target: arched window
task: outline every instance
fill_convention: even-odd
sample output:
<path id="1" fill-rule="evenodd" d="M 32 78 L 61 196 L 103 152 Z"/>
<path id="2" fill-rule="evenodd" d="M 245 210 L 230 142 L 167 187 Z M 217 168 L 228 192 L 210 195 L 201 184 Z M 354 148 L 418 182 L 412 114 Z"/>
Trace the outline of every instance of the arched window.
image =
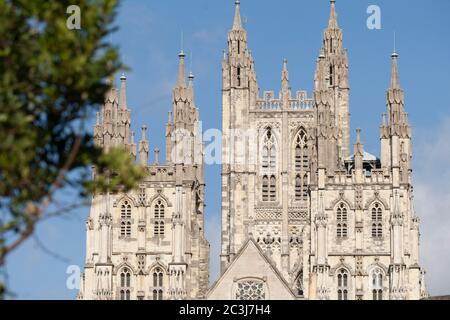
<path id="1" fill-rule="evenodd" d="M 340 269 L 338 272 L 337 277 L 337 290 L 338 300 L 348 300 L 349 276 L 348 272 L 344 269 Z"/>
<path id="2" fill-rule="evenodd" d="M 271 128 L 268 128 L 264 136 L 263 144 L 262 157 L 262 163 L 263 169 L 272 169 L 272 170 L 276 168 L 276 162 L 277 154 L 275 137 L 274 136 Z"/>
<path id="3" fill-rule="evenodd" d="M 295 139 L 295 160 L 294 158 L 296 176 L 295 183 L 295 200 L 298 201 L 307 200 L 308 194 L 308 175 L 309 167 L 308 148 L 306 131 L 302 128 L 298 133 Z"/>
<path id="4" fill-rule="evenodd" d="M 270 187 L 269 185 L 270 193 L 270 201 L 272 202 L 276 201 L 276 180 L 275 176 L 272 175 L 270 179 Z"/>
<path id="5" fill-rule="evenodd" d="M 121 206 L 121 211 L 120 232 L 120 236 L 124 238 L 128 238 L 131 237 L 131 206 L 129 202 L 128 201 L 124 201 Z"/>
<path id="6" fill-rule="evenodd" d="M 131 277 L 131 274 L 130 269 L 124 267 L 120 273 L 120 299 L 123 300 L 130 300 Z"/>
<path id="7" fill-rule="evenodd" d="M 383 217 L 381 205 L 379 203 L 375 203 L 373 207 L 372 208 L 371 215 L 372 237 L 375 238 L 382 238 L 383 234 Z"/>
<path id="8" fill-rule="evenodd" d="M 274 175 L 269 176 L 265 175 L 262 180 L 262 201 L 268 202 L 267 201 L 273 202 L 276 201 L 276 196 L 277 192 L 276 191 L 277 187 L 276 178 Z"/>
<path id="9" fill-rule="evenodd" d="M 163 300 L 163 285 L 164 287 L 163 278 L 164 274 L 162 268 L 158 267 L 154 269 L 153 274 L 153 300 Z"/>
<path id="10" fill-rule="evenodd" d="M 376 267 L 378 268 L 373 269 L 371 273 L 370 274 L 370 282 L 369 287 L 371 287 L 373 300 L 383 300 L 383 272 L 380 268 Z"/>
<path id="11" fill-rule="evenodd" d="M 348 233 L 348 224 L 347 226 L 348 220 L 348 211 L 347 207 L 344 203 L 340 203 L 337 208 L 336 213 L 336 220 L 337 224 L 336 235 L 339 238 L 343 238 L 347 237 Z"/>
<path id="12" fill-rule="evenodd" d="M 154 207 L 154 235 L 157 236 L 164 236 L 165 230 L 165 220 L 164 222 L 165 216 L 165 206 L 162 200 L 157 200 L 157 201 Z"/>
<path id="13" fill-rule="evenodd" d="M 269 201 L 269 180 L 268 176 L 263 176 L 262 183 L 262 200 L 265 201 Z"/>

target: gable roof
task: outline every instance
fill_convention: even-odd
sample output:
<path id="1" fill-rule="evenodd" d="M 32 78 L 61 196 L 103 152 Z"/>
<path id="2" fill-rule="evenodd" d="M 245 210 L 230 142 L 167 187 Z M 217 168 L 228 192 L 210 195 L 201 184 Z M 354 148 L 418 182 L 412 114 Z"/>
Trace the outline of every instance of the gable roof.
<path id="1" fill-rule="evenodd" d="M 296 296 L 283 276 L 279 271 L 272 260 L 267 257 L 261 248 L 251 236 L 239 250 L 234 260 L 230 264 L 225 271 L 213 285 L 208 291 L 206 295 L 207 298 L 219 287 L 224 279 L 236 268 L 236 265 L 252 248 L 257 250 L 258 256 L 276 277 L 282 285 L 289 293 L 295 300 Z M 250 270 L 248 277 L 256 276 L 252 275 Z"/>

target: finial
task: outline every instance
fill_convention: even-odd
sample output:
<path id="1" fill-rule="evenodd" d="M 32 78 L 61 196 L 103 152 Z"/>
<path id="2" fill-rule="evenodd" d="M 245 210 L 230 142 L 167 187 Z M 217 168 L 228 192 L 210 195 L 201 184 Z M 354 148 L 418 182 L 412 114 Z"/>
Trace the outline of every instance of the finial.
<path id="1" fill-rule="evenodd" d="M 359 145 L 361 142 L 361 130 L 362 129 L 358 128 L 356 130 L 356 141 Z"/>
<path id="2" fill-rule="evenodd" d="M 233 30 L 237 30 L 242 29 L 242 25 L 240 11 L 240 2 L 241 1 L 237 0 L 235 2 L 235 15 L 233 25 Z"/>
<path id="3" fill-rule="evenodd" d="M 391 73 L 391 89 L 400 89 L 399 79 L 398 70 L 398 59 L 399 55 L 394 51 L 391 56 L 392 60 Z"/>
<path id="4" fill-rule="evenodd" d="M 285 57 L 283 60 L 283 66 L 284 70 L 287 70 L 287 65 L 288 61 Z"/>
<path id="5" fill-rule="evenodd" d="M 100 125 L 100 114 L 98 111 L 96 114 L 96 125 Z"/>
<path id="6" fill-rule="evenodd" d="M 181 51 L 178 56 L 179 56 L 179 65 L 178 82 L 178 87 L 185 87 L 185 55 L 183 49 L 181 49 Z"/>
<path id="7" fill-rule="evenodd" d="M 335 6 L 335 0 L 330 0 L 331 10 L 329 22 L 329 28 L 333 28 L 334 29 L 338 28 L 337 17 Z"/>
<path id="8" fill-rule="evenodd" d="M 160 152 L 158 148 L 156 147 L 154 150 L 155 160 L 155 164 L 158 165 L 159 165 L 159 152 Z"/>
<path id="9" fill-rule="evenodd" d="M 133 130 L 131 133 L 131 144 L 134 145 L 135 143 L 135 133 Z"/>
<path id="10" fill-rule="evenodd" d="M 170 110 L 168 113 L 168 122 L 169 124 L 172 123 L 172 113 Z"/>
<path id="11" fill-rule="evenodd" d="M 143 125 L 141 129 L 142 129 L 142 141 L 146 141 L 147 139 L 147 126 L 145 125 Z"/>
<path id="12" fill-rule="evenodd" d="M 126 89 L 126 79 L 127 79 L 124 73 L 123 72 L 120 78 L 121 83 L 120 94 L 120 109 L 123 111 L 127 110 L 127 106 Z"/>

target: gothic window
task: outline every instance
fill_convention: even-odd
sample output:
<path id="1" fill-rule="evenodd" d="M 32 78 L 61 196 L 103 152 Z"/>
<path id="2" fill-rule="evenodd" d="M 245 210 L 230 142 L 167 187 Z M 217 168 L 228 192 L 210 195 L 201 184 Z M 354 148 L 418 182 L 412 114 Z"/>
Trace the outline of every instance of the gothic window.
<path id="1" fill-rule="evenodd" d="M 237 287 L 236 296 L 236 300 L 265 300 L 266 296 L 265 294 L 264 283 L 260 281 L 250 280 L 244 280 L 246 281 L 242 281 L 238 282 Z"/>
<path id="2" fill-rule="evenodd" d="M 383 273 L 381 269 L 380 268 L 376 268 L 371 272 L 370 277 L 370 286 L 372 290 L 373 301 L 374 300 L 383 300 Z"/>
<path id="3" fill-rule="evenodd" d="M 262 183 L 262 200 L 264 201 L 268 201 L 269 199 L 269 180 L 268 176 L 263 176 Z"/>
<path id="4" fill-rule="evenodd" d="M 276 180 L 275 176 L 271 176 L 270 179 L 269 191 L 270 193 L 270 201 L 272 202 L 276 201 Z"/>
<path id="5" fill-rule="evenodd" d="M 157 201 L 154 207 L 154 235 L 157 236 L 164 236 L 165 228 L 165 220 L 164 222 L 165 216 L 165 206 L 162 200 L 157 200 Z"/>
<path id="6" fill-rule="evenodd" d="M 340 203 L 336 211 L 336 217 L 337 225 L 336 236 L 339 238 L 343 238 L 347 237 L 348 233 L 348 211 L 347 207 L 344 203 Z"/>
<path id="7" fill-rule="evenodd" d="M 120 231 L 120 236 L 124 238 L 128 238 L 131 237 L 131 206 L 129 202 L 128 201 L 124 201 L 121 206 L 121 210 Z"/>
<path id="8" fill-rule="evenodd" d="M 383 225 L 382 218 L 383 218 L 381 205 L 379 203 L 375 203 L 373 207 L 372 208 L 371 215 L 372 237 L 375 238 L 381 238 L 383 235 Z"/>
<path id="9" fill-rule="evenodd" d="M 344 269 L 340 269 L 338 272 L 337 279 L 337 287 L 338 291 L 337 292 L 338 296 L 338 300 L 348 300 L 349 276 L 348 272 Z"/>
<path id="10" fill-rule="evenodd" d="M 158 267 L 154 269 L 153 274 L 153 300 L 163 300 L 163 284 L 164 286 L 163 279 L 163 270 L 159 267 Z"/>
<path id="11" fill-rule="evenodd" d="M 127 268 L 125 268 L 121 271 L 120 276 L 120 299 L 123 300 L 130 300 L 131 277 L 131 271 Z"/>
<path id="12" fill-rule="evenodd" d="M 268 128 L 263 141 L 262 159 L 262 163 L 263 169 L 275 169 L 276 165 L 276 145 L 275 138 L 272 132 L 271 128 Z"/>
<path id="13" fill-rule="evenodd" d="M 307 142 L 307 136 L 305 130 L 301 129 L 297 135 L 295 139 L 295 160 L 294 158 L 296 176 L 295 181 L 295 201 L 307 200 L 308 192 L 308 176 L 307 174 L 309 170 L 308 147 Z"/>
<path id="14" fill-rule="evenodd" d="M 269 177 L 270 176 L 264 175 L 262 181 L 262 201 L 267 202 L 269 201 L 272 202 L 276 201 L 276 177 L 273 175 Z"/>

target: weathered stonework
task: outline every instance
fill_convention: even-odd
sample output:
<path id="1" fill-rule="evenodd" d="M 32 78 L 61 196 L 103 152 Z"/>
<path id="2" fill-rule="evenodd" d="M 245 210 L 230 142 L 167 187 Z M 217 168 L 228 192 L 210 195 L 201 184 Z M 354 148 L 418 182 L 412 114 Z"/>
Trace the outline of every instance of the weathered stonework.
<path id="1" fill-rule="evenodd" d="M 308 98 L 306 92 L 300 91 L 292 98 L 286 61 L 284 61 L 280 94 L 276 97 L 274 91 L 266 91 L 260 96 L 253 59 L 247 45 L 247 34 L 240 22 L 240 2 L 236 1 L 235 21 L 228 37 L 228 51 L 223 60 L 223 113 L 222 236 L 221 269 L 224 278 L 236 259 L 246 259 L 236 255 L 249 239 L 253 239 L 299 299 L 420 299 L 427 295 L 423 278 L 423 271 L 419 266 L 419 242 L 418 219 L 413 208 L 413 189 L 411 183 L 411 131 L 404 108 L 403 91 L 399 87 L 396 52 L 392 56 L 392 82 L 387 94 L 388 118 L 381 126 L 381 160 L 365 152 L 358 132 L 353 154 L 350 153 L 348 60 L 346 51 L 343 47 L 343 34 L 338 25 L 334 0 L 332 0 L 329 24 L 325 31 L 315 74 L 315 90 L 312 98 Z M 230 142 L 234 137 L 227 131 L 242 127 L 256 133 L 254 139 L 257 162 L 234 159 L 236 152 L 230 149 Z M 210 296 L 216 298 L 230 299 L 230 288 L 219 279 Z M 254 268 L 249 267 L 247 275 L 251 277 Z M 242 265 L 252 265 L 252 261 L 243 261 Z M 235 176 L 241 177 L 236 184 Z"/>
<path id="2" fill-rule="evenodd" d="M 166 131 L 166 164 L 159 164 L 159 150 L 155 149 L 155 163 L 148 166 L 148 143 L 146 135 L 146 127 L 143 127 L 142 138 L 139 144 L 139 154 L 140 164 L 145 167 L 147 174 L 137 190 L 125 194 L 120 192 L 94 195 L 87 225 L 86 263 L 78 299 L 151 299 L 155 300 L 168 299 L 200 299 L 205 297 L 209 283 L 209 245 L 204 236 L 204 196 L 205 186 L 203 172 L 203 145 L 198 130 L 199 118 L 194 99 L 193 76 L 189 74 L 189 83 L 186 87 L 184 76 L 184 54 L 180 52 L 180 67 L 178 83 L 173 92 L 173 118 L 169 119 Z M 134 142 L 134 134 L 130 132 L 130 112 L 126 105 L 125 76 L 121 80 L 121 105 L 117 104 L 117 90 L 112 88 L 100 113 L 94 130 L 96 143 L 107 152 L 112 146 L 123 147 L 136 157 L 136 146 Z"/>

